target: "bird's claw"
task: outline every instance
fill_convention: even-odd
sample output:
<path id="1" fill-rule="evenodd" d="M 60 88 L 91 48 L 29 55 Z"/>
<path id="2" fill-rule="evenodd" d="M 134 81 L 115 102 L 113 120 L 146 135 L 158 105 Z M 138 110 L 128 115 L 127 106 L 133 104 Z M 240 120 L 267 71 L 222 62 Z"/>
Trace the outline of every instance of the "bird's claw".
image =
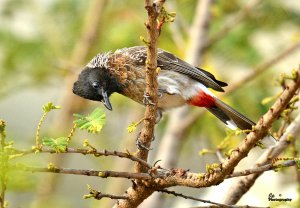
<path id="1" fill-rule="evenodd" d="M 161 110 L 159 109 L 157 109 L 156 115 L 156 119 L 155 123 L 158 124 L 162 118 L 163 115 Z"/>
<path id="2" fill-rule="evenodd" d="M 144 97 L 143 101 L 144 105 L 155 105 L 151 99 L 150 100 L 150 95 L 146 92 L 145 91 L 143 97 Z"/>
<path id="3" fill-rule="evenodd" d="M 136 144 L 137 148 L 141 150 L 145 150 L 149 151 L 153 149 L 151 148 L 149 148 L 144 145 L 139 139 L 139 135 L 136 140 Z"/>

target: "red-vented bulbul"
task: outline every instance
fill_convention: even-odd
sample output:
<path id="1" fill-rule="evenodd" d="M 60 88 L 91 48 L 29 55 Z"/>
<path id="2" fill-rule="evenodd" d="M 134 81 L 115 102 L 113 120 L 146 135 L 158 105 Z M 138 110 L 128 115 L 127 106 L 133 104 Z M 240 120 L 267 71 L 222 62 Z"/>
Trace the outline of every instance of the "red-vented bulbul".
<path id="1" fill-rule="evenodd" d="M 202 69 L 191 65 L 172 54 L 159 48 L 158 50 L 157 65 L 160 69 L 157 76 L 158 88 L 158 111 L 162 111 L 187 104 L 200 107 L 204 107 L 232 129 L 239 128 L 243 130 L 251 130 L 255 123 L 238 112 L 217 98 L 208 88 L 223 92 L 223 87 L 227 86 L 227 84 L 216 79 L 213 74 Z M 114 52 L 103 53 L 97 55 L 88 63 L 79 76 L 73 87 L 73 93 L 87 99 L 103 102 L 107 109 L 112 110 L 112 108 L 109 97 L 112 93 L 116 92 L 130 98 L 143 105 L 145 88 L 145 73 L 147 53 L 146 47 L 142 46 L 133 47 L 120 49 Z"/>

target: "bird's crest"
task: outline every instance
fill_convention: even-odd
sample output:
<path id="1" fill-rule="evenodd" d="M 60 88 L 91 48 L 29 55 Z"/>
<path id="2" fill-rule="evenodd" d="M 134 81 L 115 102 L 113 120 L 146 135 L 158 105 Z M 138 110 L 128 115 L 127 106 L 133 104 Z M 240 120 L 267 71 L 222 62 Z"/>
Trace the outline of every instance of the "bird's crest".
<path id="1" fill-rule="evenodd" d="M 110 54 L 111 56 L 112 52 L 108 52 L 106 53 L 101 53 L 100 55 L 100 53 L 95 56 L 86 66 L 90 68 L 108 68 L 108 63 L 109 59 L 108 58 Z"/>

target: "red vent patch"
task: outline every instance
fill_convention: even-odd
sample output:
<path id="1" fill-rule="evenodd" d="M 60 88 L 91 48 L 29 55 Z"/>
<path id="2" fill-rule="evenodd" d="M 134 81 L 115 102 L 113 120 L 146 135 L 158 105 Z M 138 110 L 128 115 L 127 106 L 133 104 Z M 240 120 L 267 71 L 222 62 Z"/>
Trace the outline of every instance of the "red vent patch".
<path id="1" fill-rule="evenodd" d="M 214 106 L 215 106 L 215 101 L 214 97 L 206 93 L 201 90 L 200 89 L 199 93 L 188 101 L 188 104 L 200 107 L 204 107 L 208 108 Z"/>

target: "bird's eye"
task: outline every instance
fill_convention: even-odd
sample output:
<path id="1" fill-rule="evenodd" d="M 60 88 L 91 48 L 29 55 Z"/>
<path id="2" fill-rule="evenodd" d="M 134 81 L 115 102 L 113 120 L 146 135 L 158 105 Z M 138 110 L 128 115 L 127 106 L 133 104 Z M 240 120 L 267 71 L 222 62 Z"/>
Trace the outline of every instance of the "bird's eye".
<path id="1" fill-rule="evenodd" d="M 93 81 L 92 86 L 94 89 L 99 89 L 100 85 L 98 82 L 94 82 Z"/>

